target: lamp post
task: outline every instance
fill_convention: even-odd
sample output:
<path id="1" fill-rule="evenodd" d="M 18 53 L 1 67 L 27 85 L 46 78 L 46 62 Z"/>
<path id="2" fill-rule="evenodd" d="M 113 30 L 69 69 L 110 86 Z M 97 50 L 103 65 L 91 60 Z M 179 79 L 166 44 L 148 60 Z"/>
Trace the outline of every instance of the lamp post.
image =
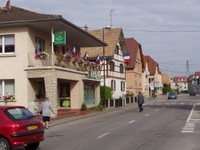
<path id="1" fill-rule="evenodd" d="M 104 61 L 103 74 L 103 85 L 104 89 L 103 87 L 104 91 L 103 94 L 104 92 L 104 98 L 103 96 L 104 100 L 104 106 L 106 109 L 106 85 L 105 81 L 106 83 L 105 74 L 106 69 L 105 66 L 105 46 L 103 46 L 103 57 Z M 103 42 L 105 42 L 105 29 L 111 29 L 111 27 L 109 26 L 105 26 L 107 27 L 103 27 Z"/>
<path id="2" fill-rule="evenodd" d="M 103 69 L 103 85 L 104 89 L 103 87 L 104 93 L 103 91 L 104 105 L 105 109 L 106 107 L 106 91 L 105 78 L 105 46 L 103 46 L 103 58 L 104 62 Z M 104 38 L 104 34 L 105 26 L 103 29 L 103 43 L 105 41 Z"/>

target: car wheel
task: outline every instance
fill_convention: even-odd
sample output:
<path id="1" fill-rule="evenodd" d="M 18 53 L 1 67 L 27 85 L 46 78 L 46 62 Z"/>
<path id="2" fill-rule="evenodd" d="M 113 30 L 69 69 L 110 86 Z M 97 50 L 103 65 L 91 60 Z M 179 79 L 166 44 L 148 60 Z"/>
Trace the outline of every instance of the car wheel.
<path id="1" fill-rule="evenodd" d="M 28 150 L 36 150 L 39 146 L 40 143 L 38 141 L 37 143 L 27 144 L 27 146 L 25 146 L 25 149 Z"/>
<path id="2" fill-rule="evenodd" d="M 6 139 L 2 138 L 0 138 L 0 150 L 11 150 L 11 147 L 9 143 Z"/>

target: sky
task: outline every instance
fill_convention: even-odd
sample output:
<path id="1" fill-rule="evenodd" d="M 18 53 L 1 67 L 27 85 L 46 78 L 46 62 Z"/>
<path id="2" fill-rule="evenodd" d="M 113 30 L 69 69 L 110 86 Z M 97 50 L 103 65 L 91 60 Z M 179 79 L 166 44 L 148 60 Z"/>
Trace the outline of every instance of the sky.
<path id="1" fill-rule="evenodd" d="M 36 0 L 32 1 L 26 0 L 11 0 L 11 5 L 34 11 L 41 13 L 47 13 L 61 15 L 67 20 L 80 27 L 83 27 L 86 23 L 89 29 L 101 29 L 107 26 L 112 26 L 112 28 L 122 28 L 125 38 L 133 37 L 138 42 L 142 45 L 143 54 L 151 56 L 159 65 L 160 71 L 168 73 L 171 77 L 178 76 L 184 76 L 193 74 L 197 71 L 200 71 L 200 0 Z M 6 2 L 6 0 L 0 0 L 0 6 L 3 6 Z"/>

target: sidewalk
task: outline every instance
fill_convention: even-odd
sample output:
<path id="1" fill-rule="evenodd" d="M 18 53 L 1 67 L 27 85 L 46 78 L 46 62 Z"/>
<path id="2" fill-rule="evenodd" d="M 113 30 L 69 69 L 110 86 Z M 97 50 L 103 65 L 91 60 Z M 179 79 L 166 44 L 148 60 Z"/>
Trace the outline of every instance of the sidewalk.
<path id="1" fill-rule="evenodd" d="M 83 115 L 73 116 L 69 117 L 56 120 L 52 120 L 50 123 L 49 127 L 50 127 L 66 123 L 71 122 L 82 119 L 96 116 L 101 115 L 108 113 L 115 112 L 113 111 L 118 111 L 124 108 L 125 107 L 137 107 L 137 103 L 133 103 L 129 104 L 125 105 L 127 106 L 117 107 L 107 108 L 102 111 L 96 111 Z"/>
<path id="2" fill-rule="evenodd" d="M 136 102 L 132 103 L 131 103 L 121 107 L 115 107 L 107 108 L 102 111 L 96 111 L 83 115 L 73 116 L 65 118 L 53 120 L 51 121 L 49 126 L 51 127 L 54 126 L 70 122 L 75 121 L 81 119 L 87 118 L 89 117 L 93 117 L 95 116 L 104 114 L 109 113 L 116 111 L 120 111 L 120 110 L 125 108 L 123 107 L 130 107 L 134 108 L 138 107 Z M 156 101 L 154 100 L 158 100 L 157 98 L 153 98 L 153 99 L 148 98 L 145 100 L 145 104 L 147 104 Z"/>

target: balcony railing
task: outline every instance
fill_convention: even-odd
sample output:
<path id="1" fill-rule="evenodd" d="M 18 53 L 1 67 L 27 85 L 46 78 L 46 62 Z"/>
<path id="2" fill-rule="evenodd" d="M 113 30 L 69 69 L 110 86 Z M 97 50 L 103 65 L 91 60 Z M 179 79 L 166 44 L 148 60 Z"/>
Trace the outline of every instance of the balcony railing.
<path id="1" fill-rule="evenodd" d="M 28 58 L 28 66 L 31 67 L 38 67 L 53 66 L 51 65 L 56 66 L 64 68 L 68 68 L 80 71 L 84 71 L 93 70 L 97 71 L 102 69 L 102 66 L 100 65 L 98 65 L 94 62 L 85 61 L 80 58 L 76 57 L 70 57 L 66 54 L 53 54 L 53 58 L 51 54 L 48 54 L 48 56 L 44 58 L 35 58 L 35 53 L 29 53 Z"/>

